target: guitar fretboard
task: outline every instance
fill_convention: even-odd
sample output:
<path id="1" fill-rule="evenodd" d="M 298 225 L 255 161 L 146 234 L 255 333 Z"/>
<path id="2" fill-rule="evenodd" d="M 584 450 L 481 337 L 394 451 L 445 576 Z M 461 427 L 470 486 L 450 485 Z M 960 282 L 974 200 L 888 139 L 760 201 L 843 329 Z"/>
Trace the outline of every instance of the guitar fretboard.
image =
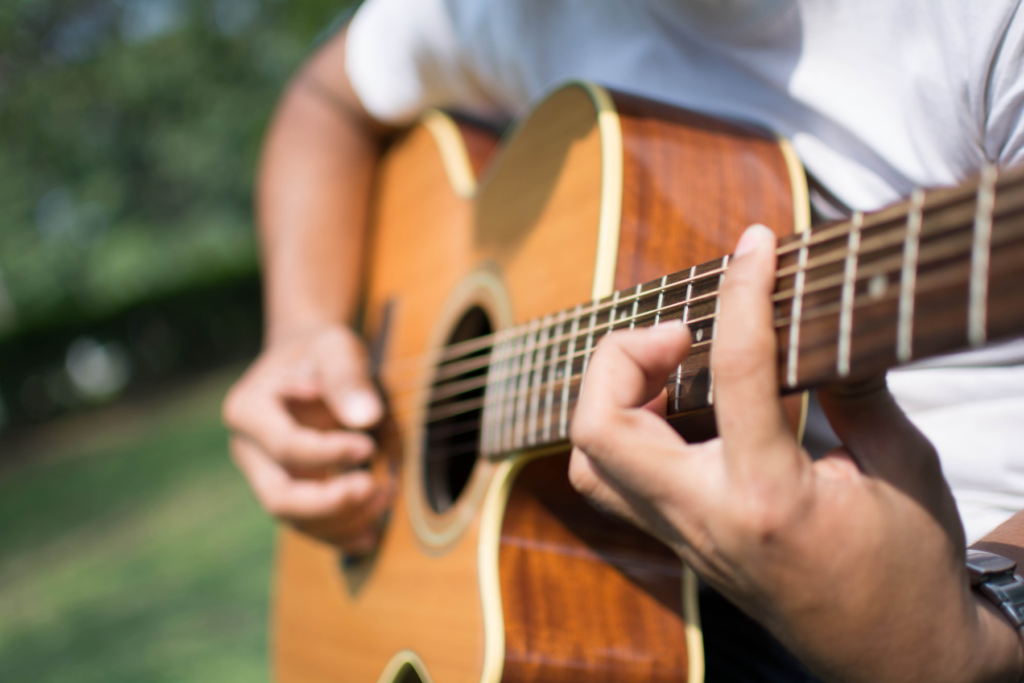
<path id="1" fill-rule="evenodd" d="M 1024 330 L 1024 168 L 1001 172 L 989 166 L 978 178 L 956 188 L 914 192 L 910 199 L 873 214 L 857 213 L 849 220 L 809 230 L 780 240 L 774 301 L 780 387 L 788 393 L 842 378 L 866 377 L 915 359 L 983 344 Z M 589 360 L 600 339 L 615 330 L 652 326 L 681 319 L 693 333 L 692 351 L 667 382 L 669 416 L 713 406 L 715 383 L 710 361 L 716 330 L 719 288 L 731 258 L 727 256 L 501 331 L 494 336 L 449 347 L 437 377 L 428 419 L 434 421 L 482 407 L 480 452 L 490 457 L 565 441 Z M 475 390 L 474 398 L 460 402 L 457 397 Z M 490 345 L 490 356 L 480 354 Z"/>

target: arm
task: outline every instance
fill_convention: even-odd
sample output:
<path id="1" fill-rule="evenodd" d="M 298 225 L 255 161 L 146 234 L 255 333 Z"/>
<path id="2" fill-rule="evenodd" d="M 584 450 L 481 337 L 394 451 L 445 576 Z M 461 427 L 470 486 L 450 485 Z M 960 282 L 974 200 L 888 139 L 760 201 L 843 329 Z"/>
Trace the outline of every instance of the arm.
<path id="1" fill-rule="evenodd" d="M 881 380 L 823 390 L 821 403 L 844 446 L 813 462 L 787 429 L 779 399 L 770 297 L 774 283 L 774 235 L 764 228 L 751 228 L 740 242 L 723 283 L 714 355 L 716 417 L 720 437 L 702 444 L 687 444 L 655 413 L 664 406 L 664 380 L 686 354 L 691 338 L 682 325 L 619 333 L 604 338 L 591 362 L 571 433 L 575 445 L 569 474 L 575 486 L 602 506 L 628 517 L 664 540 L 709 583 L 760 622 L 826 680 L 848 682 L 1017 683 L 1024 672 L 1024 656 L 1017 632 L 995 608 L 970 589 L 964 565 L 964 534 L 934 449 L 902 413 Z"/>
<path id="2" fill-rule="evenodd" d="M 1024 566 L 1024 512 L 1022 510 L 971 546 L 971 548 L 988 551 L 1014 560 L 1019 565 L 1018 574 Z"/>
<path id="3" fill-rule="evenodd" d="M 295 77 L 283 97 L 267 135 L 258 179 L 257 212 L 263 265 L 267 323 L 264 351 L 227 395 L 223 418 L 232 431 L 231 454 L 249 481 L 262 505 L 276 516 L 313 535 L 356 553 L 370 548 L 376 540 L 375 523 L 389 503 L 390 485 L 357 468 L 371 457 L 375 443 L 363 431 L 380 420 L 382 406 L 368 378 L 363 345 L 348 328 L 357 300 L 370 186 L 385 130 L 365 113 L 349 83 L 345 69 L 345 33 L 341 34 L 322 48 Z M 303 418 L 293 408 L 300 405 L 306 408 Z"/>
<path id="4" fill-rule="evenodd" d="M 291 82 L 274 117 L 265 144 L 257 184 L 257 208 L 267 299 L 267 340 L 270 345 L 307 330 L 350 323 L 358 293 L 370 186 L 386 129 L 367 114 L 352 89 L 345 71 L 345 35 L 344 31 L 315 54 Z"/>

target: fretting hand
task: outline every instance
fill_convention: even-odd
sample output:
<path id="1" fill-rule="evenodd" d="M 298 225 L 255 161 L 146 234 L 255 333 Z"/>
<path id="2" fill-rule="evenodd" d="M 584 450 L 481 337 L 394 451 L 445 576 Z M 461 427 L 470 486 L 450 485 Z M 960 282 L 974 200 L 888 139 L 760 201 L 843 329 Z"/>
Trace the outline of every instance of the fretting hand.
<path id="1" fill-rule="evenodd" d="M 969 589 L 964 566 L 964 536 L 957 512 L 933 448 L 900 411 L 881 380 L 823 390 L 820 402 L 844 446 L 813 462 L 788 429 L 779 398 L 771 296 L 775 271 L 774 234 L 762 227 L 753 227 L 741 239 L 723 282 L 713 360 L 718 438 L 697 445 L 684 442 L 658 414 L 665 409 L 665 382 L 689 350 L 690 334 L 682 324 L 615 333 L 602 340 L 588 368 L 571 435 L 575 445 L 569 474 L 575 487 L 597 504 L 632 520 L 669 544 L 699 575 L 757 620 L 827 680 L 872 682 L 1019 681 L 1024 664 L 1016 633 L 1007 621 Z"/>

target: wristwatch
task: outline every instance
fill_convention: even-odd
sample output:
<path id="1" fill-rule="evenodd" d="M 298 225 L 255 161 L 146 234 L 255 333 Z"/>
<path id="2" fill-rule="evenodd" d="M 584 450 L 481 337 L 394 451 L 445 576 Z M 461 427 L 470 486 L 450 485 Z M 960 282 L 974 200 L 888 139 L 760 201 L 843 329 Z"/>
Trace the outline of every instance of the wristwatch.
<path id="1" fill-rule="evenodd" d="M 966 566 L 972 586 L 1001 610 L 1019 630 L 1024 625 L 1024 581 L 1014 573 L 1017 564 L 1012 560 L 990 552 L 967 549 L 966 554 Z"/>

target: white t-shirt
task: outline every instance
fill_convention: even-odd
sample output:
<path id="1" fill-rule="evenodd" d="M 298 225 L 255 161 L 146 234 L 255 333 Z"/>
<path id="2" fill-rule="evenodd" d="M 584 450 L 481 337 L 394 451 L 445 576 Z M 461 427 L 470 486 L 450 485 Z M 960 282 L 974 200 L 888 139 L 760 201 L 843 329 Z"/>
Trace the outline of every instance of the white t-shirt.
<path id="1" fill-rule="evenodd" d="M 583 79 L 702 112 L 757 123 L 789 138 L 806 167 L 834 194 L 854 209 L 871 210 L 905 197 L 915 187 L 953 184 L 975 172 L 986 159 L 1008 166 L 1024 158 L 1024 80 L 1019 73 L 1024 45 L 1024 18 L 1017 0 L 536 0 L 368 0 L 355 15 L 349 30 L 346 55 L 348 76 L 367 111 L 384 122 L 407 123 L 429 106 L 453 107 L 488 119 L 507 120 L 566 80 Z M 946 363 L 969 367 L 919 368 L 889 374 L 893 393 L 938 449 L 972 541 L 1024 506 L 1024 342 L 1009 346 L 1007 366 L 977 367 L 979 361 L 954 357 Z"/>

